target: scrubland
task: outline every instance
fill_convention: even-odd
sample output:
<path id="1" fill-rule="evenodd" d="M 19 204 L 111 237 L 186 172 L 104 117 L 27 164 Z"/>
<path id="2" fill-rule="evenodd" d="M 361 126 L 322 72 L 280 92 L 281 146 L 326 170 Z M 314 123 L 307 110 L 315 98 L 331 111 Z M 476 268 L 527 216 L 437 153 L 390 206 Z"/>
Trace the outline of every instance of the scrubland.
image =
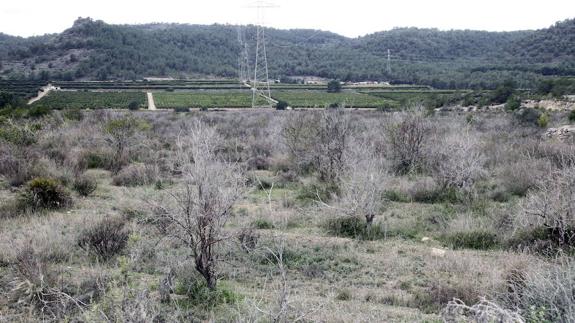
<path id="1" fill-rule="evenodd" d="M 433 113 L 417 108 L 401 112 L 359 111 L 355 110 L 198 112 L 180 113 L 169 111 L 139 112 L 62 110 L 32 119 L 0 120 L 0 321 L 147 322 L 208 321 L 255 322 L 575 322 L 575 268 L 572 257 L 575 238 L 575 149 L 570 138 L 543 138 L 544 127 L 568 123 L 565 112 L 546 113 L 546 124 L 526 112 Z"/>

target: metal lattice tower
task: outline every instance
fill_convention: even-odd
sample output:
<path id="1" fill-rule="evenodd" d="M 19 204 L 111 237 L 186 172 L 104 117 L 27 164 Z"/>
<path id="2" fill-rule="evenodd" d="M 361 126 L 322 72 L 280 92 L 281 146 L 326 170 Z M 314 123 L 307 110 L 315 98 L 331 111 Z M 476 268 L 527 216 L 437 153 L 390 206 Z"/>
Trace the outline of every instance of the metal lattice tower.
<path id="1" fill-rule="evenodd" d="M 249 59 L 248 44 L 245 38 L 245 32 L 242 26 L 238 25 L 238 41 L 240 46 L 239 67 L 239 80 L 240 84 L 250 87 L 249 82 L 250 84 L 250 74 Z"/>
<path id="2" fill-rule="evenodd" d="M 275 5 L 259 0 L 249 7 L 256 8 L 257 12 L 256 35 L 256 43 L 254 67 L 253 79 L 251 80 L 252 96 L 252 108 L 263 107 L 272 108 L 277 101 L 272 98 L 271 95 L 268 66 L 266 47 L 266 41 L 264 23 L 264 10 L 268 8 L 275 8 Z"/>

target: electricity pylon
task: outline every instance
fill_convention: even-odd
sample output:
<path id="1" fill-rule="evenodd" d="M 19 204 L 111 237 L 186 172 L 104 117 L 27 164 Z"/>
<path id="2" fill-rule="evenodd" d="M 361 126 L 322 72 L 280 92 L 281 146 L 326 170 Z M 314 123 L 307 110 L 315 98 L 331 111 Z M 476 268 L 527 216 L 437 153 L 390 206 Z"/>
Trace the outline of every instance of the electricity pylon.
<path id="1" fill-rule="evenodd" d="M 248 45 L 245 38 L 245 32 L 242 26 L 238 25 L 238 40 L 240 48 L 239 65 L 239 81 L 241 85 L 249 86 L 250 78 L 249 58 Z"/>
<path id="2" fill-rule="evenodd" d="M 278 102 L 271 97 L 271 96 L 266 45 L 266 41 L 264 23 L 264 10 L 268 8 L 275 8 L 276 6 L 270 3 L 260 0 L 248 7 L 256 8 L 257 12 L 256 33 L 256 43 L 254 67 L 253 79 L 251 80 L 252 98 L 252 108 L 263 107 L 271 108 Z"/>

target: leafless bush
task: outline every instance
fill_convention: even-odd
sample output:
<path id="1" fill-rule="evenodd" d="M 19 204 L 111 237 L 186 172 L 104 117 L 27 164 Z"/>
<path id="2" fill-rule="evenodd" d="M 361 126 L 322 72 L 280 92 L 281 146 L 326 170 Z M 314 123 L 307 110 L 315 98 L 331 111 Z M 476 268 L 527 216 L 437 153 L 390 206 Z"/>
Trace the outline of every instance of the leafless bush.
<path id="1" fill-rule="evenodd" d="M 542 266 L 532 266 L 520 277 L 520 281 L 509 286 L 509 291 L 504 297 L 509 305 L 518 308 L 526 319 L 531 322 L 575 322 L 575 264 L 573 260 L 565 257 L 557 259 L 554 264 Z"/>
<path id="2" fill-rule="evenodd" d="M 129 236 L 129 232 L 125 227 L 125 221 L 120 218 L 105 218 L 105 219 L 91 227 L 85 229 L 80 235 L 77 242 L 78 246 L 84 250 L 93 253 L 102 260 L 106 260 L 123 250 L 127 244 Z"/>
<path id="3" fill-rule="evenodd" d="M 529 192 L 522 204 L 522 211 L 519 220 L 522 225 L 528 227 L 533 227 L 542 226 L 551 229 L 558 239 L 561 245 L 572 245 L 575 241 L 575 168 L 567 168 L 569 169 L 557 170 L 550 173 L 539 181 L 537 185 L 537 189 Z"/>
<path id="4" fill-rule="evenodd" d="M 142 132 L 149 129 L 150 125 L 145 121 L 134 117 L 127 116 L 125 117 L 112 119 L 105 123 L 103 131 L 107 135 L 106 140 L 112 147 L 114 151 L 114 157 L 112 161 L 112 170 L 116 172 L 120 170 L 122 166 L 130 162 L 130 151 L 134 149 L 135 144 L 142 141 Z"/>
<path id="5" fill-rule="evenodd" d="M 468 306 L 459 299 L 455 299 L 449 302 L 446 307 L 442 310 L 441 315 L 444 322 L 449 323 L 467 322 L 482 323 L 490 323 L 494 322 L 507 323 L 522 323 L 526 321 L 517 313 L 507 309 L 503 308 L 499 305 L 484 298 L 480 302 L 472 306 Z"/>
<path id="6" fill-rule="evenodd" d="M 397 115 L 386 127 L 386 131 L 388 143 L 388 158 L 393 162 L 392 167 L 394 171 L 400 174 L 406 174 L 413 171 L 416 171 L 421 168 L 424 162 L 425 151 L 432 135 L 432 128 L 430 123 L 426 120 L 421 112 L 406 112 Z"/>
<path id="7" fill-rule="evenodd" d="M 367 219 L 366 222 L 370 227 L 376 215 L 380 213 L 384 203 L 383 198 L 386 177 L 382 160 L 377 155 L 373 146 L 367 142 L 352 142 L 345 151 L 344 160 L 345 168 L 343 169 L 344 175 L 340 175 L 341 179 L 341 207 L 345 210 L 348 215 Z"/>
<path id="8" fill-rule="evenodd" d="M 338 175 L 342 174 L 344 153 L 350 131 L 349 118 L 343 109 L 328 109 L 318 113 L 295 113 L 287 117 L 282 133 L 286 144 L 292 157 L 300 169 L 312 167 L 318 174 L 321 181 L 334 183 L 338 181 Z"/>
<path id="9" fill-rule="evenodd" d="M 202 274 L 206 281 L 209 288 L 215 289 L 217 281 L 217 255 L 216 248 L 218 243 L 228 238 L 222 230 L 231 213 L 231 209 L 234 204 L 244 193 L 246 179 L 239 165 L 223 162 L 216 153 L 218 138 L 214 130 L 205 126 L 199 120 L 191 125 L 189 132 L 181 135 L 177 143 L 178 149 L 176 158 L 183 178 L 182 186 L 172 191 L 169 196 L 156 207 L 157 222 L 163 224 L 165 234 L 180 241 L 190 248 L 195 259 L 196 270 Z"/>
<path id="10" fill-rule="evenodd" d="M 538 180 L 548 171 L 552 168 L 549 162 L 541 159 L 533 159 L 526 157 L 525 159 L 502 166 L 498 171 L 496 175 L 506 192 L 519 196 L 525 196 L 530 189 L 536 188 Z"/>
<path id="11" fill-rule="evenodd" d="M 78 300 L 63 292 L 64 285 L 56 272 L 49 267 L 48 263 L 42 260 L 30 246 L 21 250 L 16 257 L 14 275 L 11 282 L 12 289 L 9 292 L 9 296 L 12 303 L 24 308 L 28 308 L 35 313 L 44 319 L 53 320 L 60 317 L 73 307 L 81 308 L 81 304 Z"/>
<path id="12" fill-rule="evenodd" d="M 159 170 L 157 166 L 153 164 L 142 164 L 138 163 L 136 164 L 131 164 L 119 171 L 119 173 L 114 176 L 112 181 L 113 185 L 120 186 L 133 186 L 148 185 L 153 183 L 157 181 L 159 177 Z"/>
<path id="13" fill-rule="evenodd" d="M 464 129 L 458 133 L 451 133 L 437 142 L 431 167 L 431 171 L 435 179 L 443 190 L 454 189 L 460 193 L 466 198 L 472 197 L 476 182 L 486 175 L 484 167 L 485 157 L 481 149 L 478 133 L 471 133 L 468 129 Z"/>

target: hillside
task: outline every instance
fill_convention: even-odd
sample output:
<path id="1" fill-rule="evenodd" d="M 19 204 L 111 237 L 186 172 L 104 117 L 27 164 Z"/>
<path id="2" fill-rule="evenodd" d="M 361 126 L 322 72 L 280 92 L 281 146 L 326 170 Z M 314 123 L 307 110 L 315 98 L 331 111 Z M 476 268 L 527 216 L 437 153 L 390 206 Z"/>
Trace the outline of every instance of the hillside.
<path id="1" fill-rule="evenodd" d="M 352 39 L 328 32 L 309 30 L 267 30 L 270 73 L 275 78 L 302 75 L 310 75 L 347 80 L 374 80 L 431 85 L 440 88 L 492 87 L 508 78 L 514 78 L 520 86 L 531 86 L 545 75 L 575 75 L 575 20 L 566 20 L 546 29 L 534 31 L 505 32 L 461 31 L 441 31 L 434 29 L 400 28 Z M 237 73 L 238 52 L 237 27 L 229 25 L 189 25 L 175 24 L 111 25 L 88 18 L 80 18 L 67 30 L 59 34 L 28 38 L 13 37 L 0 33 L 0 77 L 5 79 L 14 78 L 78 80 L 136 79 L 148 76 L 196 77 L 201 76 L 234 77 Z M 247 41 L 253 44 L 254 34 L 253 25 L 245 28 Z M 391 51 L 391 73 L 387 72 L 387 49 Z"/>

